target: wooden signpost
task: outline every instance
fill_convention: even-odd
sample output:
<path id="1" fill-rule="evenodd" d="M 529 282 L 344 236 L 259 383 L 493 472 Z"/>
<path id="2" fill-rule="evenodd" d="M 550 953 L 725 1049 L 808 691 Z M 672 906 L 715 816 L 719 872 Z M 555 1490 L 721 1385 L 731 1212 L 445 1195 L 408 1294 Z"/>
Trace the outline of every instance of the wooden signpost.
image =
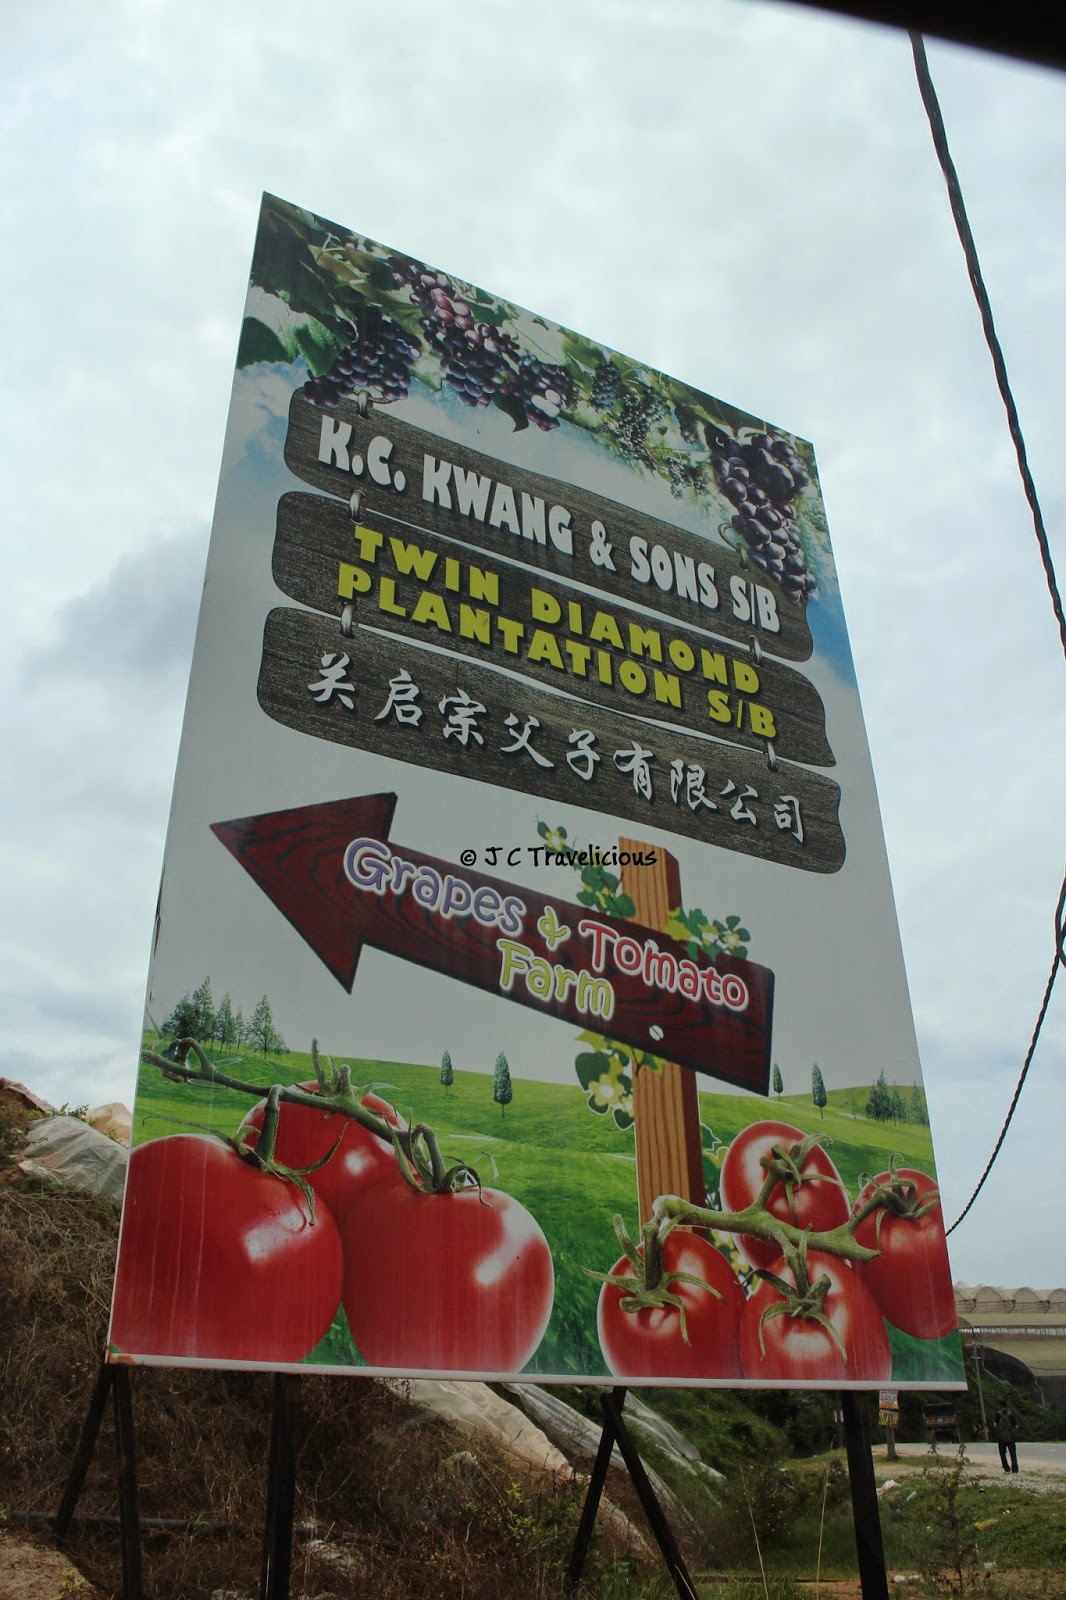
<path id="1" fill-rule="evenodd" d="M 641 1070 L 635 1074 L 633 1085 L 639 1216 L 641 1223 L 651 1218 L 654 1200 L 661 1194 L 674 1194 L 701 1206 L 706 1202 L 697 1076 L 670 1060 L 663 1060 L 656 1072 Z M 682 905 L 679 868 L 675 856 L 660 850 L 655 867 L 622 867 L 622 889 L 634 901 L 635 919 L 654 928 L 665 929 L 670 915 Z M 619 839 L 620 849 L 636 855 L 644 848 L 635 840 Z M 708 1052 L 699 1069 L 715 1077 L 713 1052 Z M 767 1093 L 769 1077 L 756 1092 Z"/>

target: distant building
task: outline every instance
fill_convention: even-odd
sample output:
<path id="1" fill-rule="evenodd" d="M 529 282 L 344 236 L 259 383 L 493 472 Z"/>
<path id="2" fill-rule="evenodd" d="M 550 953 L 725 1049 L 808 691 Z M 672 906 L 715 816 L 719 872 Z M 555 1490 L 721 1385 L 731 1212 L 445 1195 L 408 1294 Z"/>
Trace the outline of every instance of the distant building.
<path id="1" fill-rule="evenodd" d="M 995 1286 L 954 1285 L 958 1321 L 965 1346 L 978 1356 L 986 1371 L 1002 1379 L 1033 1389 L 1035 1397 L 1045 1404 L 1066 1405 L 1066 1288 L 1038 1291 L 1025 1287 L 1012 1289 Z"/>

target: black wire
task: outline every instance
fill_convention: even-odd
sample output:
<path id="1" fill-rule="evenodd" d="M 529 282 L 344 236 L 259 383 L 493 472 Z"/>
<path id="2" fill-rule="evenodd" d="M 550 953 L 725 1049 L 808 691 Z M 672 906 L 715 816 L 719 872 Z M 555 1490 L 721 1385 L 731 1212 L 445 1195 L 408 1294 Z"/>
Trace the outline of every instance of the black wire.
<path id="1" fill-rule="evenodd" d="M 1066 878 L 1060 891 L 1056 914 L 1056 949 L 1040 1009 L 1028 1049 L 1008 1111 L 996 1143 L 982 1174 L 965 1207 L 946 1231 L 949 1236 L 960 1224 L 974 1204 L 989 1175 L 1004 1142 L 1022 1091 L 1036 1047 L 1060 966 L 1066 963 L 1064 912 L 1066 908 Z"/>
<path id="2" fill-rule="evenodd" d="M 958 179 L 950 154 L 942 115 L 930 74 L 922 36 L 912 32 L 910 36 L 918 83 L 929 122 L 934 145 L 947 186 L 951 207 L 996 375 L 998 387 L 1007 413 L 1009 430 L 1014 444 L 1025 493 L 1032 512 L 1038 545 L 1059 629 L 1063 650 L 1066 655 L 1066 622 L 1040 506 L 1028 463 L 1026 449 L 973 238 L 969 225 Z"/>
<path id="3" fill-rule="evenodd" d="M 1026 497 L 1032 512 L 1036 536 L 1063 649 L 1066 656 L 1066 622 L 1040 505 L 1029 467 L 1025 444 L 972 234 L 965 209 L 961 189 L 948 146 L 944 122 L 932 80 L 921 33 L 910 32 L 916 74 L 935 149 L 946 183 L 952 212 L 1005 409 Z M 964 1209 L 946 1231 L 949 1235 L 968 1214 L 984 1185 L 1002 1147 L 1023 1088 L 1047 1012 L 1060 964 L 1066 964 L 1066 881 L 1064 877 L 1057 906 L 1055 924 L 1055 955 L 1028 1049 L 1003 1126 L 987 1164 Z"/>

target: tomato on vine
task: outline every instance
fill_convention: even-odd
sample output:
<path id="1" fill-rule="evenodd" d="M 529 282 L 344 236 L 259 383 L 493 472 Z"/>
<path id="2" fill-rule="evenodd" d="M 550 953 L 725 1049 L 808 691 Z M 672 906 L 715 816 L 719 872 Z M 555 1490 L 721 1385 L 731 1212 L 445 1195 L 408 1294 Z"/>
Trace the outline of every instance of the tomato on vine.
<path id="1" fill-rule="evenodd" d="M 957 1327 L 955 1298 L 946 1246 L 943 1216 L 936 1179 L 916 1169 L 895 1167 L 893 1162 L 888 1170 L 869 1180 L 858 1196 L 853 1214 L 860 1218 L 855 1228 L 855 1240 L 880 1252 L 877 1257 L 856 1268 L 888 1323 L 917 1338 L 940 1339 Z M 875 1208 L 861 1215 L 875 1201 Z"/>
<path id="2" fill-rule="evenodd" d="M 597 1307 L 597 1327 L 600 1346 L 610 1371 L 618 1378 L 732 1378 L 740 1376 L 739 1329 L 745 1296 L 735 1272 L 721 1252 L 703 1236 L 675 1227 L 660 1241 L 650 1234 L 635 1251 L 627 1236 L 619 1235 L 625 1251 L 604 1280 Z"/>
<path id="3" fill-rule="evenodd" d="M 779 1121 L 764 1120 L 742 1129 L 731 1142 L 722 1163 L 719 1186 L 723 1211 L 742 1212 L 754 1204 L 773 1180 L 763 1201 L 765 1210 L 782 1222 L 818 1232 L 829 1231 L 847 1222 L 851 1204 L 836 1166 L 817 1137 L 806 1135 L 799 1129 Z M 780 1255 L 778 1244 L 737 1231 L 736 1244 L 747 1261 L 754 1268 L 769 1268 Z"/>
<path id="4" fill-rule="evenodd" d="M 333 1107 L 318 1108 L 281 1100 L 273 1156 L 274 1161 L 304 1174 L 317 1197 L 325 1201 L 340 1224 L 354 1197 L 367 1186 L 396 1173 L 396 1161 L 391 1144 Z M 262 1130 L 267 1102 L 261 1099 L 243 1118 L 238 1135 L 249 1149 L 255 1150 Z M 405 1130 L 406 1122 L 388 1102 L 369 1090 L 360 1097 L 360 1104 L 395 1129 Z M 315 1080 L 295 1086 L 309 1094 L 320 1094 L 320 1085 Z"/>
<path id="5" fill-rule="evenodd" d="M 347 1213 L 343 1229 L 345 1264 L 343 1302 L 351 1333 L 360 1352 L 370 1365 L 387 1369 L 471 1372 L 504 1375 L 520 1372 L 534 1355 L 547 1327 L 553 1306 L 554 1272 L 551 1253 L 541 1228 L 527 1209 L 507 1193 L 473 1184 L 431 1192 L 397 1176 L 362 1191 Z"/>
<path id="6" fill-rule="evenodd" d="M 834 1255 L 809 1251 L 802 1245 L 796 1250 L 787 1249 L 770 1270 L 760 1270 L 761 1281 L 746 1303 L 740 1325 L 740 1356 L 745 1378 L 799 1385 L 862 1381 L 879 1382 L 891 1378 L 892 1358 L 887 1333 L 878 1307 L 856 1270 Z"/>
<path id="7" fill-rule="evenodd" d="M 228 1141 L 208 1135 L 182 1134 L 153 1139 L 132 1151 L 124 1205 L 109 1342 L 130 1355 L 269 1364 L 300 1362 L 329 1330 L 340 1301 L 343 1269 L 340 1236 L 326 1205 L 311 1206 L 299 1186 L 242 1158 Z"/>

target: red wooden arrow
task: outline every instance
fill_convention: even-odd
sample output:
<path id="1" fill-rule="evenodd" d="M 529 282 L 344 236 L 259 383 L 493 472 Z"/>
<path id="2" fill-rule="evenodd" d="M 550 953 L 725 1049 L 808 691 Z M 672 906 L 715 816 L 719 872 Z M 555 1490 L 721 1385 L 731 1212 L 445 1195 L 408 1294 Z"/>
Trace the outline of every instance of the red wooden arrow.
<path id="1" fill-rule="evenodd" d="M 690 958 L 684 945 L 637 923 L 612 921 L 584 908 L 388 842 L 396 795 L 381 793 L 212 824 L 213 831 L 349 993 L 363 943 L 560 1019 L 761 1094 L 768 1093 L 773 977 L 771 970 L 729 955 Z"/>

